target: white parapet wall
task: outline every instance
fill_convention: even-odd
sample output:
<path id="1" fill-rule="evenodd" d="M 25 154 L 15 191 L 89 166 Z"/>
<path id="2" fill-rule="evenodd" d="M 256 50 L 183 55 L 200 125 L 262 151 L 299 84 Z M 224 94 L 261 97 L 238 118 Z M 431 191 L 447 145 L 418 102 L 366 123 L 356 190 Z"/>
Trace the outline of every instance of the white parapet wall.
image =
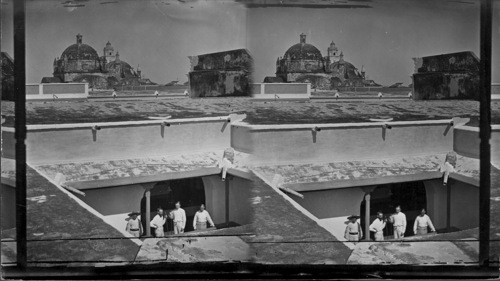
<path id="1" fill-rule="evenodd" d="M 32 164 L 46 164 L 68 162 L 126 159 L 174 155 L 191 154 L 201 152 L 223 150 L 230 146 L 230 140 L 231 122 L 235 122 L 230 116 L 213 117 L 178 119 L 113 122 L 105 122 L 70 124 L 27 125 L 27 161 Z M 2 157 L 14 159 L 14 128 L 8 127 L 2 127 Z"/>
<path id="2" fill-rule="evenodd" d="M 252 155 L 253 161 L 270 164 L 311 163 L 327 163 L 331 162 L 390 158 L 414 155 L 424 155 L 446 153 L 453 150 L 453 138 L 454 126 L 451 119 L 445 120 L 403 121 L 361 123 L 321 124 L 279 125 L 247 125 L 239 124 L 234 133 L 247 131 L 247 138 L 232 139 L 232 145 L 236 150 L 243 151 Z"/>
<path id="3" fill-rule="evenodd" d="M 462 155 L 468 157 L 479 159 L 480 155 L 480 146 L 479 129 L 478 127 L 464 126 L 459 126 L 455 129 L 454 140 L 454 150 L 457 154 Z M 491 158 L 491 162 L 496 168 L 500 167 L 500 125 L 491 125 L 491 133 L 490 146 L 491 150 L 490 154 Z"/>
<path id="4" fill-rule="evenodd" d="M 500 83 L 492 83 L 491 88 L 491 99 L 494 100 L 500 100 Z"/>
<path id="5" fill-rule="evenodd" d="M 89 94 L 88 93 L 88 83 L 43 83 L 39 84 L 26 84 L 26 98 L 28 101 L 33 100 L 47 100 L 70 99 L 87 99 Z"/>
<path id="6" fill-rule="evenodd" d="M 256 99 L 275 100 L 309 100 L 311 93 L 311 83 L 255 83 L 251 85 L 252 96 Z"/>

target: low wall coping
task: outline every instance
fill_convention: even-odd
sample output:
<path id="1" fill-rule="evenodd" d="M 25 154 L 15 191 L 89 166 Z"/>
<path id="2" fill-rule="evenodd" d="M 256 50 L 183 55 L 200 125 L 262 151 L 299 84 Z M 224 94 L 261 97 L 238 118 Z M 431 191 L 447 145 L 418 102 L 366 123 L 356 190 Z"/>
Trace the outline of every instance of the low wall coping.
<path id="1" fill-rule="evenodd" d="M 424 126 L 443 125 L 450 124 L 454 119 L 445 119 L 443 120 L 432 120 L 410 121 L 403 121 L 373 122 L 349 123 L 337 123 L 315 124 L 295 124 L 273 125 L 253 125 L 246 123 L 240 123 L 241 126 L 249 127 L 253 131 L 271 131 L 294 130 L 311 130 L 316 127 L 322 129 L 337 129 L 358 128 L 375 127 L 379 127 L 385 124 L 393 126 L 416 126 L 414 125 Z"/>
<path id="2" fill-rule="evenodd" d="M 27 125 L 27 130 L 31 132 L 38 131 L 65 130 L 92 129 L 92 127 L 97 126 L 104 128 L 132 127 L 141 126 L 149 126 L 160 125 L 165 122 L 171 125 L 176 125 L 194 123 L 217 122 L 221 122 L 229 120 L 231 116 L 223 116 L 219 117 L 208 117 L 196 118 L 174 119 L 152 120 L 132 121 L 110 122 L 81 123 L 57 124 L 47 124 L 31 125 Z M 15 129 L 12 127 L 2 127 L 2 131 L 11 132 L 15 132 Z"/>
<path id="3" fill-rule="evenodd" d="M 461 126 L 457 126 L 454 128 L 458 130 L 462 130 L 476 132 L 480 133 L 479 132 L 479 127 L 476 127 L 464 125 L 459 125 Z M 500 131 L 500 125 L 496 124 L 492 124 L 494 125 L 490 125 L 492 131 Z"/>
<path id="4" fill-rule="evenodd" d="M 303 85 L 312 84 L 310 83 L 283 83 L 279 82 L 281 83 L 251 83 L 251 85 L 263 85 L 261 84 L 268 85 L 278 84 L 293 85 Z"/>

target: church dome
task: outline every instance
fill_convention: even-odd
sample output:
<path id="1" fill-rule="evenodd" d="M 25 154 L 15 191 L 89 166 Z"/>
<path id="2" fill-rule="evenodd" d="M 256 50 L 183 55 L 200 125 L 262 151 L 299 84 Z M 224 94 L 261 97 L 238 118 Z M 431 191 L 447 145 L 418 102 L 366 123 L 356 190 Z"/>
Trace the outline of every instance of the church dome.
<path id="1" fill-rule="evenodd" d="M 62 54 L 61 58 L 67 57 L 68 60 L 99 60 L 99 58 L 98 54 L 96 50 L 90 46 L 82 43 L 82 37 L 79 33 L 77 36 L 77 43 L 72 45 L 65 49 L 65 50 Z"/>
<path id="2" fill-rule="evenodd" d="M 342 59 L 340 61 L 334 62 L 334 63 L 330 65 L 330 70 L 333 72 L 343 73 L 346 79 L 359 78 L 359 75 L 356 67 L 352 64 Z"/>
<path id="3" fill-rule="evenodd" d="M 300 43 L 298 43 L 290 47 L 285 53 L 284 57 L 286 60 L 289 56 L 291 60 L 321 60 L 322 58 L 321 52 L 314 46 L 306 43 L 306 35 L 301 33 L 300 38 Z"/>
<path id="4" fill-rule="evenodd" d="M 136 75 L 132 67 L 127 62 L 120 60 L 120 57 L 118 52 L 117 52 L 115 60 L 110 62 L 106 65 L 106 68 L 109 70 L 114 70 L 120 68 L 122 73 L 123 73 L 124 77 L 132 77 L 136 76 Z"/>

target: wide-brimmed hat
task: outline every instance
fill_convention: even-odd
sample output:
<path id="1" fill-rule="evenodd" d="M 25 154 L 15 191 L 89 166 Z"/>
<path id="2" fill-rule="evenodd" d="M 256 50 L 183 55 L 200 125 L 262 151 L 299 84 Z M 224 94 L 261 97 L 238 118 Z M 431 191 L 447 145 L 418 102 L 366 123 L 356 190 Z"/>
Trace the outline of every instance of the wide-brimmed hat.
<path id="1" fill-rule="evenodd" d="M 129 213 L 128 216 L 139 215 L 141 214 L 138 212 L 134 212 L 136 211 Z"/>
<path id="2" fill-rule="evenodd" d="M 350 220 L 354 218 L 354 219 L 358 219 L 361 217 L 357 215 L 352 215 L 346 218 L 349 220 Z"/>

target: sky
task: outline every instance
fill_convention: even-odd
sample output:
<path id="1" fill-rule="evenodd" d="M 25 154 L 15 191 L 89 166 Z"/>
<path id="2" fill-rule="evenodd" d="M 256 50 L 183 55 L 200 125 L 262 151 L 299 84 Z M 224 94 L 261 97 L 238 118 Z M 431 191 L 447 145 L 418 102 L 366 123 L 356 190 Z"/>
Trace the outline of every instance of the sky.
<path id="1" fill-rule="evenodd" d="M 479 55 L 479 0 L 344 0 L 340 3 L 358 5 L 364 8 L 345 8 L 340 5 L 331 5 L 327 8 L 306 8 L 290 5 L 278 7 L 247 6 L 228 0 L 221 1 L 191 0 L 145 0 L 141 1 L 73 0 L 84 7 L 64 7 L 63 1 L 40 0 L 27 2 L 27 83 L 39 83 L 42 77 L 52 75 L 53 58 L 60 56 L 64 49 L 76 41 L 75 34 L 83 34 L 83 42 L 95 48 L 99 55 L 108 40 L 120 54 L 120 58 L 136 68 L 139 63 L 144 76 L 157 83 L 166 83 L 173 80 L 187 81 L 187 74 L 190 66 L 188 56 L 240 48 L 247 48 L 254 58 L 255 66 L 254 80 L 259 83 L 266 76 L 274 76 L 276 58 L 282 56 L 289 47 L 299 42 L 299 33 L 307 33 L 307 42 L 316 46 L 325 57 L 328 45 L 332 40 L 343 51 L 345 60 L 350 62 L 360 69 L 363 64 L 368 77 L 383 85 L 399 82 L 409 85 L 414 68 L 412 58 L 422 56 L 469 50 Z M 500 82 L 500 0 L 495 0 L 493 35 L 493 82 Z M 2 50 L 12 55 L 12 4 L 7 1 L 2 7 Z M 253 3 L 270 3 L 274 0 L 260 0 Z M 294 4 L 298 0 L 282 0 Z M 315 0 L 320 4 L 326 1 Z"/>
<path id="2" fill-rule="evenodd" d="M 125 1 L 121 0 L 117 3 L 99 4 L 106 1 L 93 0 L 82 3 L 86 6 L 72 10 L 62 5 L 63 0 L 57 1 L 27 1 L 26 12 L 27 83 L 39 83 L 44 76 L 52 76 L 54 58 L 59 57 L 66 48 L 76 42 L 76 34 L 83 34 L 83 43 L 90 45 L 101 55 L 108 40 L 120 54 L 120 59 L 127 62 L 134 68 L 139 64 L 144 76 L 157 83 L 165 83 L 178 79 L 182 82 L 187 81 L 187 74 L 190 68 L 188 56 L 239 48 L 244 48 L 246 40 L 246 10 L 242 5 L 226 2 L 213 2 L 201 1 L 187 5 L 177 1 L 171 1 L 170 6 L 158 1 Z M 2 50 L 6 50 L 13 56 L 11 43 L 8 32 L 2 38 Z M 2 11 L 2 25 L 10 20 L 3 16 L 8 11 Z"/>

